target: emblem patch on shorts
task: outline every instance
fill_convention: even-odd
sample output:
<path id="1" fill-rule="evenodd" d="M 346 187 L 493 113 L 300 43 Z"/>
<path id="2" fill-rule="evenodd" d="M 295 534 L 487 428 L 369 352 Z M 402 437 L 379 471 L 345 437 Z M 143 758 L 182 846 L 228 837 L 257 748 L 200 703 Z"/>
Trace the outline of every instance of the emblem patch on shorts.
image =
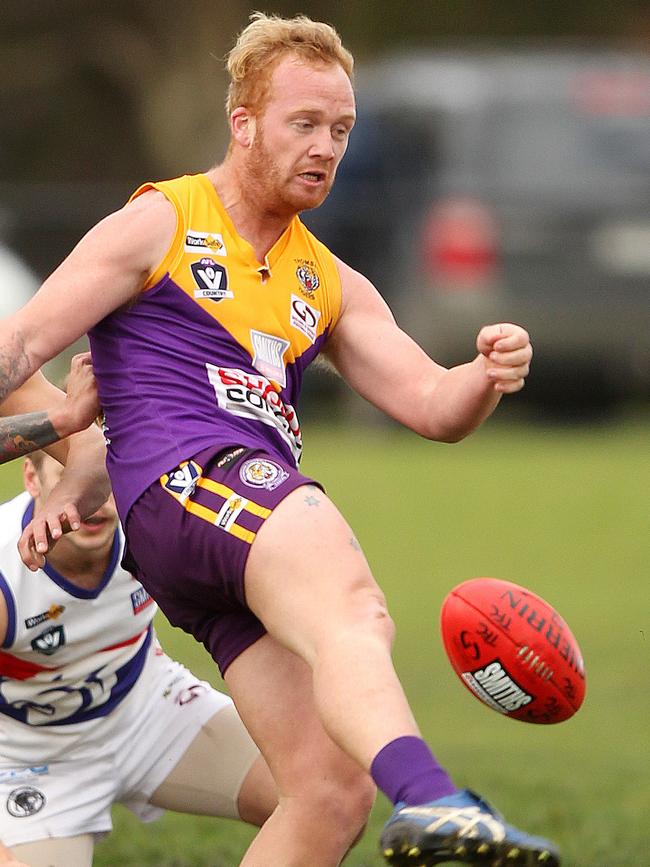
<path id="1" fill-rule="evenodd" d="M 169 473 L 167 477 L 163 476 L 161 480 L 164 488 L 182 501 L 186 499 L 194 492 L 196 485 L 201 474 L 201 469 L 193 460 L 182 464 L 173 471 Z"/>
<path id="2" fill-rule="evenodd" d="M 29 786 L 23 786 L 13 790 L 8 796 L 6 806 L 10 815 L 16 818 L 24 818 L 39 812 L 47 802 L 45 796 L 41 791 Z"/>
<path id="3" fill-rule="evenodd" d="M 284 470 L 281 466 L 274 462 L 266 459 L 250 459 L 243 464 L 240 470 L 240 478 L 243 483 L 255 488 L 262 488 L 271 491 L 275 489 L 285 481 L 289 477 L 289 473 Z"/>

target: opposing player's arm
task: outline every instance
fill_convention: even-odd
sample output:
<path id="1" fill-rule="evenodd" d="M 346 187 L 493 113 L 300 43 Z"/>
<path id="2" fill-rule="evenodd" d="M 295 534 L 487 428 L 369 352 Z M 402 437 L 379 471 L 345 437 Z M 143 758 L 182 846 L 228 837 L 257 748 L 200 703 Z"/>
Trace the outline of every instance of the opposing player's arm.
<path id="1" fill-rule="evenodd" d="M 69 446 L 65 438 L 88 427 L 99 413 L 99 406 L 88 352 L 73 358 L 72 369 L 77 372 L 73 380 L 74 388 L 66 394 L 47 380 L 40 371 L 35 374 L 0 404 L 0 464 L 39 449 L 44 449 L 61 463 L 65 463 Z"/>
<path id="2" fill-rule="evenodd" d="M 173 207 L 161 193 L 151 191 L 107 217 L 91 229 L 27 304 L 13 315 L 0 322 L 0 402 L 47 361 L 63 350 L 111 312 L 137 298 L 150 274 L 162 259 L 174 236 L 176 228 L 176 215 Z"/>
<path id="3" fill-rule="evenodd" d="M 388 307 L 372 284 L 359 273 L 337 260 L 343 291 L 341 315 L 326 345 L 325 354 L 344 379 L 360 394 L 391 417 L 429 439 L 451 442 L 461 439 L 477 427 L 495 408 L 503 394 L 518 391 L 523 386 L 532 353 L 527 332 L 518 326 L 505 323 L 483 327 L 477 338 L 478 355 L 471 362 L 448 369 L 436 363 L 398 326 Z"/>

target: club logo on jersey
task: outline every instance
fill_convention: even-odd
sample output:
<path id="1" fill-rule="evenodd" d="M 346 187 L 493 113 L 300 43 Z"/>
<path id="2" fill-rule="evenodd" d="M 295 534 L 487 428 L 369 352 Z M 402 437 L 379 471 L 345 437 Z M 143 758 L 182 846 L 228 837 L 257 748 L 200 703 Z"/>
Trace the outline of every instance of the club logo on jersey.
<path id="1" fill-rule="evenodd" d="M 231 299 L 235 296 L 228 288 L 228 279 L 225 267 L 217 263 L 212 258 L 204 257 L 197 262 L 191 263 L 190 268 L 195 282 L 198 288 L 194 290 L 194 299 L 206 299 L 219 302 L 227 298 Z"/>
<path id="2" fill-rule="evenodd" d="M 271 491 L 275 489 L 285 481 L 289 477 L 289 473 L 276 463 L 266 459 L 250 459 L 243 464 L 240 470 L 240 478 L 243 483 L 255 488 L 263 488 Z"/>
<path id="3" fill-rule="evenodd" d="M 226 256 L 227 254 L 222 235 L 218 233 L 197 232 L 190 229 L 186 235 L 184 248 L 186 252 L 199 253 L 209 252 L 215 255 L 222 256 Z"/>
<path id="4" fill-rule="evenodd" d="M 56 620 L 65 610 L 65 606 L 63 605 L 52 604 L 47 611 L 35 616 L 31 617 L 25 619 L 25 627 L 29 629 L 35 627 L 48 620 Z"/>
<path id="5" fill-rule="evenodd" d="M 134 616 L 138 614 L 147 607 L 154 603 L 152 598 L 144 587 L 141 586 L 130 594 Z"/>
<path id="6" fill-rule="evenodd" d="M 31 646 L 34 651 L 49 656 L 53 655 L 65 645 L 64 626 L 53 626 L 40 633 L 36 638 L 32 640 Z"/>
<path id="7" fill-rule="evenodd" d="M 177 468 L 167 475 L 162 477 L 161 480 L 163 487 L 179 499 L 183 501 L 189 497 L 194 491 L 201 473 L 201 468 L 193 461 L 183 463 Z"/>
<path id="8" fill-rule="evenodd" d="M 300 425 L 296 411 L 291 404 L 285 402 L 268 379 L 251 371 L 244 371 L 238 368 L 219 367 L 207 362 L 206 367 L 208 378 L 214 389 L 218 407 L 238 417 L 257 421 L 274 429 L 290 449 L 297 465 L 302 452 L 302 442 Z"/>
<path id="9" fill-rule="evenodd" d="M 316 339 L 318 322 L 322 313 L 294 294 L 291 295 L 290 320 L 290 324 L 304 334 L 310 341 L 313 345 Z"/>
<path id="10" fill-rule="evenodd" d="M 240 513 L 249 501 L 238 494 L 233 493 L 225 502 L 219 511 L 215 522 L 217 526 L 224 530 L 229 531 L 232 525 Z"/>
<path id="11" fill-rule="evenodd" d="M 6 806 L 7 810 L 12 817 L 19 818 L 24 818 L 36 814 L 42 809 L 46 802 L 45 796 L 41 791 L 29 786 L 23 786 L 13 790 L 8 796 Z"/>
<path id="12" fill-rule="evenodd" d="M 287 340 L 251 329 L 250 334 L 254 351 L 253 364 L 258 371 L 265 376 L 277 382 L 282 386 L 286 386 L 286 371 L 283 357 L 290 344 Z"/>
<path id="13" fill-rule="evenodd" d="M 294 260 L 298 262 L 296 274 L 300 285 L 300 291 L 309 298 L 312 298 L 315 292 L 320 286 L 320 280 L 313 261 L 308 260 Z"/>

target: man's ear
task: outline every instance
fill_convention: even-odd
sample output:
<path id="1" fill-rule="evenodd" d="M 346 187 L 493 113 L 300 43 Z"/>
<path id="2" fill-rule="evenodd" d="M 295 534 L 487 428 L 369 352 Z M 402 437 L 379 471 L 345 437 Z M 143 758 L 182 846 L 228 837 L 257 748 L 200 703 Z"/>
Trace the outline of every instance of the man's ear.
<path id="1" fill-rule="evenodd" d="M 29 457 L 24 460 L 23 467 L 23 481 L 25 489 L 30 495 L 33 498 L 37 498 L 41 492 L 41 486 L 37 471 L 33 463 Z"/>
<path id="2" fill-rule="evenodd" d="M 256 129 L 256 119 L 245 106 L 238 106 L 232 113 L 230 118 L 231 134 L 234 141 L 241 146 L 247 149 L 251 147 L 254 141 Z"/>

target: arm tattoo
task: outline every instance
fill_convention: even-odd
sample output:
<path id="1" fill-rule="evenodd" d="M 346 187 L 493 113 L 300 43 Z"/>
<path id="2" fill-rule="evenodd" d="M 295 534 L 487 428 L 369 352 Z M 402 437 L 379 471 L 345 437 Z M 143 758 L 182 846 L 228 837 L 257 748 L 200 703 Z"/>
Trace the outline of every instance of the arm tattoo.
<path id="1" fill-rule="evenodd" d="M 26 380 L 30 373 L 29 361 L 25 351 L 24 341 L 19 335 L 14 333 L 13 338 L 0 352 L 0 403 L 20 384 Z"/>
<path id="2" fill-rule="evenodd" d="M 0 418 L 0 464 L 9 461 L 55 442 L 60 438 L 49 419 L 47 411 L 43 411 L 2 418 Z"/>
<path id="3" fill-rule="evenodd" d="M 360 551 L 362 550 L 360 545 L 358 541 L 355 536 L 352 536 L 349 541 L 351 546 L 355 549 L 354 550 L 361 552 Z"/>
<path id="4" fill-rule="evenodd" d="M 316 497 L 312 495 L 307 495 L 304 499 L 305 503 L 309 506 L 314 506 L 318 507 L 320 504 L 320 500 Z"/>

